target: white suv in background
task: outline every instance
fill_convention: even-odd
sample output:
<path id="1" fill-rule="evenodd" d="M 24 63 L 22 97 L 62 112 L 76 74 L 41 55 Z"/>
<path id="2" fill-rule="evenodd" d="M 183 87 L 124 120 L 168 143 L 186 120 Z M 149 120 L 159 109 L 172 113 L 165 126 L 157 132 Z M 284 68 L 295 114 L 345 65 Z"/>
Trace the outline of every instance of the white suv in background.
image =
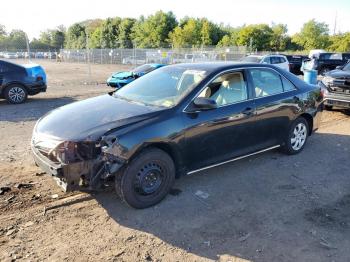
<path id="1" fill-rule="evenodd" d="M 257 63 L 272 64 L 285 70 L 289 72 L 290 70 L 289 63 L 287 57 L 283 55 L 275 55 L 272 54 L 268 55 L 263 55 L 265 56 L 257 55 L 249 55 L 243 58 L 241 61 L 246 62 L 253 63 Z"/>

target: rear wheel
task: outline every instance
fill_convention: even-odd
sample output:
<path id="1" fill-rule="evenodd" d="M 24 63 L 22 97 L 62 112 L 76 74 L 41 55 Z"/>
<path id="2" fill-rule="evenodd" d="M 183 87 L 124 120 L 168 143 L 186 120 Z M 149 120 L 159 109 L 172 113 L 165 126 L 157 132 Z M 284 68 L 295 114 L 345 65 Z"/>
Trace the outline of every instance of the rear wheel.
<path id="1" fill-rule="evenodd" d="M 175 178 L 175 168 L 174 163 L 170 156 L 162 150 L 155 148 L 151 148 L 143 151 L 131 161 L 121 173 L 116 175 L 115 184 L 117 193 L 123 201 L 132 207 L 141 209 L 142 208 L 146 208 L 154 205 L 160 202 L 167 194 L 173 185 Z"/>
<path id="2" fill-rule="evenodd" d="M 291 126 L 288 135 L 282 148 L 285 153 L 288 154 L 293 155 L 291 154 L 296 154 L 302 151 L 306 143 L 308 137 L 309 131 L 309 126 L 305 118 L 301 117 L 298 117 Z"/>
<path id="3" fill-rule="evenodd" d="M 26 88 L 23 86 L 18 84 L 14 84 L 9 86 L 5 89 L 4 95 L 8 103 L 15 104 L 19 104 L 25 102 L 27 98 L 28 94 Z"/>
<path id="4" fill-rule="evenodd" d="M 334 107 L 330 105 L 326 105 L 324 106 L 325 110 L 331 111 L 333 108 Z"/>

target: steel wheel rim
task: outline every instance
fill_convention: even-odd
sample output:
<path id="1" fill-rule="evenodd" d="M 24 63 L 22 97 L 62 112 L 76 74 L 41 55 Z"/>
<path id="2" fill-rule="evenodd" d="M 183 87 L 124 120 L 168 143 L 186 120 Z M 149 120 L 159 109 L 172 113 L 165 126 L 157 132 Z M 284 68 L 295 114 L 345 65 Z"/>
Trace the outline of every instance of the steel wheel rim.
<path id="1" fill-rule="evenodd" d="M 11 100 L 12 101 L 16 103 L 22 102 L 24 100 L 25 96 L 25 91 L 20 87 L 13 87 L 11 88 L 10 89 L 8 95 Z"/>
<path id="2" fill-rule="evenodd" d="M 307 135 L 307 128 L 305 124 L 304 123 L 300 123 L 296 125 L 293 131 L 293 134 L 291 140 L 291 145 L 293 149 L 293 150 L 297 151 L 301 149 L 305 143 Z"/>
<path id="3" fill-rule="evenodd" d="M 153 194 L 158 191 L 161 187 L 163 181 L 164 175 L 163 170 L 160 165 L 159 165 L 155 163 L 150 163 L 142 167 L 136 175 L 134 182 L 134 189 L 137 194 L 145 196 Z"/>

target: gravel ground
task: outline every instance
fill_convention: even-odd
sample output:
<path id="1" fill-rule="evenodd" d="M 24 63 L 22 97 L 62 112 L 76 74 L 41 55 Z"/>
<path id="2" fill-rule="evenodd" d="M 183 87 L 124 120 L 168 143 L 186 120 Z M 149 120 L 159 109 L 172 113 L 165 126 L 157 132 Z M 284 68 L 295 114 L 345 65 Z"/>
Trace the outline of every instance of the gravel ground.
<path id="1" fill-rule="evenodd" d="M 177 180 L 174 189 L 166 199 L 156 206 L 145 210 L 134 210 L 123 205 L 112 190 L 101 193 L 89 194 L 76 192 L 68 194 L 61 192 L 52 179 L 40 171 L 33 163 L 30 152 L 29 143 L 35 121 L 48 111 L 62 105 L 112 91 L 102 83 L 112 71 L 123 69 L 119 66 L 92 65 L 92 78 L 87 78 L 87 65 L 47 62 L 42 61 L 48 75 L 49 83 L 48 92 L 30 98 L 27 103 L 15 106 L 0 102 L 0 186 L 8 186 L 12 190 L 0 196 L 0 261 L 22 260 L 27 261 L 106 261 L 285 261 L 349 261 L 350 231 L 350 115 L 342 111 L 324 112 L 321 127 L 317 133 L 311 136 L 305 149 L 300 155 L 286 156 L 277 151 L 273 151 L 212 169 Z"/>

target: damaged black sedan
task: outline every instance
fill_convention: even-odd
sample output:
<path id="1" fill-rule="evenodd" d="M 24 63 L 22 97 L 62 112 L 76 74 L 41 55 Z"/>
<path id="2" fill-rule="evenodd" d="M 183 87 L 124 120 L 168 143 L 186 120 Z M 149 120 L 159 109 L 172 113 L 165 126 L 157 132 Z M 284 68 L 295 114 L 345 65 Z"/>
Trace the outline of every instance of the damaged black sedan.
<path id="1" fill-rule="evenodd" d="M 274 66 L 262 64 L 206 63 L 202 64 L 180 64 L 164 67 L 136 80 L 118 91 L 61 107 L 50 112 L 39 120 L 34 129 L 31 145 L 35 161 L 40 167 L 55 178 L 60 186 L 67 191 L 79 189 L 97 189 L 109 181 L 113 181 L 118 195 L 129 205 L 136 208 L 144 208 L 154 205 L 163 199 L 171 188 L 176 178 L 184 174 L 190 174 L 279 147 L 288 154 L 296 154 L 303 150 L 309 135 L 318 128 L 322 104 L 322 94 L 319 87 L 309 85 L 291 74 Z"/>

